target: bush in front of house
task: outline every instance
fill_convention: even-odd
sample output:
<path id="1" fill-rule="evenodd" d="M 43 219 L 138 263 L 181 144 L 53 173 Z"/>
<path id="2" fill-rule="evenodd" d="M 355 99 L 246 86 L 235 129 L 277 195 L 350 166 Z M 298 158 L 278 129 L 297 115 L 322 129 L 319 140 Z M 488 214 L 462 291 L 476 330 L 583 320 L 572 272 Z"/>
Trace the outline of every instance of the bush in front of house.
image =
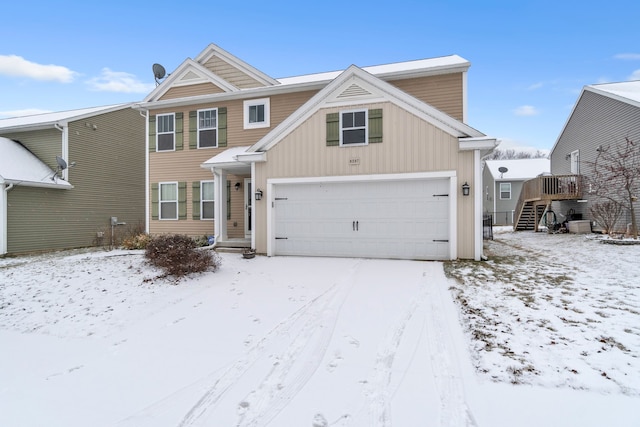
<path id="1" fill-rule="evenodd" d="M 129 236 L 123 239 L 122 244 L 123 248 L 129 250 L 135 250 L 146 249 L 148 245 L 151 240 L 151 236 L 143 232 L 135 235 Z"/>
<path id="2" fill-rule="evenodd" d="M 197 245 L 194 239 L 185 235 L 176 235 L 162 235 L 151 238 L 145 250 L 145 257 L 151 264 L 164 270 L 166 276 L 174 276 L 179 278 L 188 274 L 209 271 L 216 271 L 221 263 L 220 257 L 213 251 L 197 249 Z"/>

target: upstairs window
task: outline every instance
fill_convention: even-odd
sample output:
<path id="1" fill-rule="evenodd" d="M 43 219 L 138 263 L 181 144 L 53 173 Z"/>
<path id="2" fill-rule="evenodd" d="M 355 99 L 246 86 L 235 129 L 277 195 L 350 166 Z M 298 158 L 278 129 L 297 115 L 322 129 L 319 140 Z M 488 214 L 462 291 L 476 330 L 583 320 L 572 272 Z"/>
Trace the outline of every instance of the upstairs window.
<path id="1" fill-rule="evenodd" d="M 172 112 L 172 114 L 157 115 L 156 120 L 157 147 L 156 148 L 157 151 L 175 151 L 175 116 Z"/>
<path id="2" fill-rule="evenodd" d="M 269 98 L 264 98 L 262 99 L 248 100 L 244 102 L 244 128 L 246 129 L 270 127 L 270 102 Z"/>
<path id="3" fill-rule="evenodd" d="M 504 200 L 507 199 L 511 199 L 511 183 L 500 183 L 500 199 Z"/>
<path id="4" fill-rule="evenodd" d="M 340 113 L 340 145 L 346 146 L 347 145 L 366 145 L 368 140 L 367 133 L 367 110 L 355 110 L 353 111 L 345 111 Z"/>
<path id="5" fill-rule="evenodd" d="M 206 110 L 198 110 L 198 148 L 206 148 L 217 147 L 217 132 L 218 128 L 217 117 L 217 109 L 208 109 Z"/>

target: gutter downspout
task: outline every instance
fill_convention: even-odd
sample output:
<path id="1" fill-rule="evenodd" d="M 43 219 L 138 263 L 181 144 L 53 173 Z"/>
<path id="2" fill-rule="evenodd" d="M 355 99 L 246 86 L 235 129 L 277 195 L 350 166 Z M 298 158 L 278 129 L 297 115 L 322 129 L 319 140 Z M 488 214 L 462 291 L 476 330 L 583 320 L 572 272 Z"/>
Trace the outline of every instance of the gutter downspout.
<path id="1" fill-rule="evenodd" d="M 61 151 L 61 155 L 64 160 L 69 164 L 69 139 L 68 126 L 56 123 L 54 124 L 55 128 L 62 132 Z M 68 181 L 68 168 L 62 171 L 62 179 Z"/>
<path id="2" fill-rule="evenodd" d="M 149 132 L 149 110 L 140 111 L 139 112 L 140 115 L 145 118 L 145 230 L 146 234 L 150 234 L 150 192 L 149 173 L 150 169 L 149 164 L 149 153 L 150 149 Z"/>
<path id="3" fill-rule="evenodd" d="M 2 184 L 4 188 L 2 192 L 0 192 L 0 229 L 2 238 L 0 240 L 0 256 L 5 255 L 8 250 L 8 241 L 7 237 L 8 225 L 7 215 L 8 211 L 8 193 L 14 186 L 13 182 L 7 185 Z"/>

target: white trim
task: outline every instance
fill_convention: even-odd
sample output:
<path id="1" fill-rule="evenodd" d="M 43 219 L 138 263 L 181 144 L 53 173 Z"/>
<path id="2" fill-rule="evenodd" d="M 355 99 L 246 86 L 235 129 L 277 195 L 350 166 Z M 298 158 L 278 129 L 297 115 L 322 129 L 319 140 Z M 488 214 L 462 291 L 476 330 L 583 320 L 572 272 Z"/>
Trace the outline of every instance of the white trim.
<path id="1" fill-rule="evenodd" d="M 218 108 L 205 108 L 196 110 L 196 127 L 197 143 L 196 145 L 197 149 L 203 149 L 218 148 L 219 131 L 218 122 Z M 215 127 L 207 128 L 200 128 L 200 112 L 213 111 L 215 112 Z M 201 130 L 215 130 L 215 145 L 201 147 L 200 142 L 200 134 Z M 184 122 L 183 124 L 183 135 L 184 133 Z"/>
<path id="2" fill-rule="evenodd" d="M 168 182 L 158 182 L 158 220 L 163 221 L 173 221 L 179 219 L 179 201 L 180 197 L 179 192 L 179 183 L 176 181 L 170 181 Z M 175 218 L 162 218 L 162 185 L 175 185 L 176 193 L 175 205 L 176 207 L 176 214 Z M 172 201 L 168 201 L 165 203 L 169 203 Z"/>
<path id="3" fill-rule="evenodd" d="M 244 178 L 243 181 L 244 211 L 244 230 L 245 238 L 250 237 L 253 231 L 253 217 L 255 213 L 253 210 L 254 206 L 253 191 L 252 178 Z M 249 202 L 252 210 L 251 217 L 251 221 L 249 221 Z"/>
<path id="4" fill-rule="evenodd" d="M 8 197 L 7 193 L 12 187 L 12 185 L 7 186 L 0 176 L 0 255 L 6 254 L 8 249 L 7 247 L 8 241 L 7 236 L 8 226 L 7 215 L 8 211 L 7 207 L 8 203 L 7 201 Z"/>
<path id="5" fill-rule="evenodd" d="M 155 152 L 169 152 L 176 151 L 176 112 L 171 113 L 163 113 L 155 115 L 155 140 L 156 138 L 155 145 Z M 162 135 L 167 135 L 171 133 L 173 136 L 173 148 L 170 150 L 159 150 L 159 138 L 160 134 L 159 129 L 159 118 L 164 116 L 172 116 L 173 120 L 173 128 L 172 132 L 163 132 Z"/>
<path id="6" fill-rule="evenodd" d="M 512 198 L 512 183 L 509 181 L 497 181 L 498 185 L 500 200 L 511 200 Z M 509 186 L 509 197 L 507 198 L 503 198 L 502 195 L 503 191 L 502 190 L 502 185 L 506 185 L 507 183 Z"/>
<path id="7" fill-rule="evenodd" d="M 265 128 L 270 127 L 270 98 L 266 98 L 252 99 L 243 101 L 244 129 L 248 129 Z M 249 108 L 253 106 L 259 106 L 264 105 L 264 122 L 257 122 L 249 123 Z"/>
<path id="8" fill-rule="evenodd" d="M 216 203 L 215 194 L 215 180 L 201 180 L 199 189 L 200 193 L 200 221 L 213 221 L 215 218 L 215 207 Z M 204 218 L 203 216 L 204 212 L 204 208 L 203 204 L 205 201 L 203 195 L 203 183 L 208 183 L 213 184 L 214 190 L 213 200 L 206 199 L 206 202 L 214 202 L 213 218 Z"/>
<path id="9" fill-rule="evenodd" d="M 256 213 L 257 209 L 256 202 L 254 195 L 251 195 L 252 199 L 252 211 L 253 209 L 252 215 L 251 246 L 252 250 L 256 248 L 256 218 L 257 214 Z M 252 192 L 255 194 L 256 188 L 256 167 L 255 162 L 251 162 L 251 167 Z"/>
<path id="10" fill-rule="evenodd" d="M 273 178 L 267 179 L 266 195 L 262 198 L 267 204 L 267 228 L 266 232 L 267 244 L 267 256 L 273 256 L 275 245 L 274 235 L 275 229 L 274 200 L 273 192 L 274 185 L 283 184 L 333 183 L 343 183 L 413 180 L 436 179 L 448 178 L 450 183 L 449 190 L 449 210 L 451 218 L 449 222 L 449 259 L 453 260 L 457 258 L 457 213 L 453 214 L 457 209 L 457 184 L 456 171 L 445 171 L 410 173 L 343 176 L 317 177 L 291 178 Z M 483 209 L 479 208 L 480 214 Z"/>
<path id="11" fill-rule="evenodd" d="M 145 231 L 148 235 L 150 233 L 151 209 L 151 203 L 150 194 L 151 190 L 150 183 L 150 166 L 149 153 L 150 149 L 149 128 L 149 118 L 150 116 L 149 111 L 145 111 L 145 143 L 146 141 L 145 150 Z M 159 216 L 159 210 L 158 213 Z"/>
<path id="12" fill-rule="evenodd" d="M 482 258 L 483 254 L 483 239 L 482 204 L 482 182 L 481 154 L 481 150 L 476 150 L 474 153 L 474 188 L 473 192 L 474 202 L 474 260 L 479 262 Z"/>
<path id="13" fill-rule="evenodd" d="M 369 128 L 368 119 L 368 109 L 350 109 L 346 110 L 340 110 L 338 114 L 339 114 L 339 147 L 345 147 L 364 146 L 368 145 Z M 343 120 L 343 114 L 354 114 L 354 120 L 355 118 L 355 113 L 365 113 L 364 126 L 363 126 L 365 133 L 364 138 L 364 142 L 358 143 L 351 143 L 345 144 L 343 140 L 343 135 L 345 130 Z M 353 126 L 347 129 L 351 130 L 357 130 L 361 127 L 355 126 L 355 122 Z"/>

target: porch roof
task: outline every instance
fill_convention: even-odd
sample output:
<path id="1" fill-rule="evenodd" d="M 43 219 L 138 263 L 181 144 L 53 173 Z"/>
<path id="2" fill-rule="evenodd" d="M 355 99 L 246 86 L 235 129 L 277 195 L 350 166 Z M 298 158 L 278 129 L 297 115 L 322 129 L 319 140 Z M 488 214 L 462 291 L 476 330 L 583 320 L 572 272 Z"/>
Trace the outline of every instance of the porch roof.
<path id="1" fill-rule="evenodd" d="M 245 153 L 251 147 L 247 146 L 242 146 L 240 147 L 231 147 L 216 155 L 201 164 L 201 167 L 205 169 L 211 169 L 218 168 L 240 173 L 248 173 L 250 169 L 250 164 L 238 160 L 238 156 Z"/>

